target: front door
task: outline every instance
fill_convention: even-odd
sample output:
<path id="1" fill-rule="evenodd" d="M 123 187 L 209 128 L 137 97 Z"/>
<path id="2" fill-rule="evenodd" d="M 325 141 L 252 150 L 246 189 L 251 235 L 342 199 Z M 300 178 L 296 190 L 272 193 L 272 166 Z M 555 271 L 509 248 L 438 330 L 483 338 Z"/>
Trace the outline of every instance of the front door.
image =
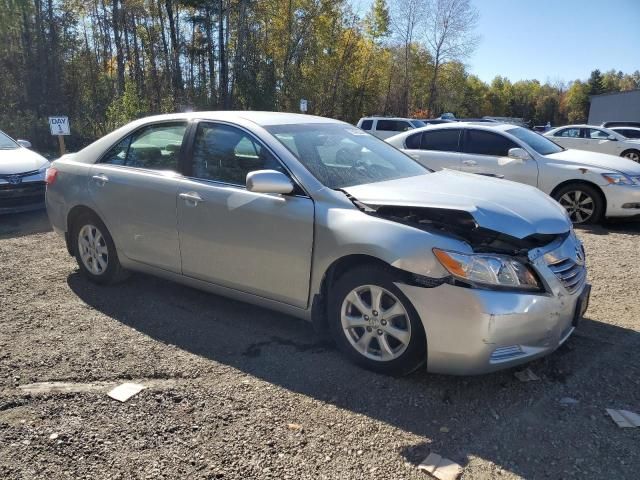
<path id="1" fill-rule="evenodd" d="M 191 172 L 180 182 L 177 207 L 182 269 L 184 275 L 300 307 L 306 307 L 308 300 L 314 225 L 314 203 L 301 190 L 288 195 L 252 193 L 246 189 L 246 174 L 254 170 L 274 169 L 287 173 L 281 163 L 259 142 L 245 130 L 227 124 L 202 122 L 197 126 L 192 153 Z"/>
<path id="2" fill-rule="evenodd" d="M 88 182 L 88 189 L 99 213 L 107 225 L 119 252 L 133 260 L 174 272 L 180 272 L 179 245 L 176 224 L 176 197 L 179 180 L 179 160 L 186 124 L 173 122 L 150 125 L 131 134 L 112 148 L 100 161 L 91 167 Z"/>

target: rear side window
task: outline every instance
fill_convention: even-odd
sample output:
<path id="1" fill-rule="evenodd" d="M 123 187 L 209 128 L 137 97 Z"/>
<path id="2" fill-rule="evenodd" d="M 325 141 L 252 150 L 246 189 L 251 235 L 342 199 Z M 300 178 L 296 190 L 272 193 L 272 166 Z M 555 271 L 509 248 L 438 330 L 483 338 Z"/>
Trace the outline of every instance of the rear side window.
<path id="1" fill-rule="evenodd" d="M 504 136 L 496 133 L 478 130 L 467 130 L 467 134 L 466 138 L 464 151 L 467 153 L 482 155 L 500 156 L 507 157 L 509 149 L 520 147 L 515 143 Z"/>
<path id="2" fill-rule="evenodd" d="M 460 129 L 443 129 L 441 130 L 436 130 L 423 132 L 422 136 L 421 149 L 426 150 L 430 150 L 454 152 L 459 151 L 459 143 Z"/>
<path id="3" fill-rule="evenodd" d="M 409 122 L 398 120 L 378 120 L 377 123 L 376 130 L 381 131 L 394 131 L 401 132 L 406 131 L 412 128 Z"/>
<path id="4" fill-rule="evenodd" d="M 101 163 L 108 163 L 114 165 L 123 165 L 137 168 L 167 171 L 178 171 L 178 159 L 187 125 L 181 122 L 180 124 L 169 124 L 153 125 L 142 129 L 127 137 L 113 147 L 103 158 Z"/>
<path id="5" fill-rule="evenodd" d="M 564 137 L 575 138 L 580 138 L 580 128 L 567 128 L 556 132 L 554 136 Z"/>
<path id="6" fill-rule="evenodd" d="M 422 133 L 419 133 L 408 136 L 405 141 L 406 148 L 411 149 L 420 149 L 421 145 L 422 135 Z"/>
<path id="7" fill-rule="evenodd" d="M 360 128 L 363 130 L 371 130 L 373 122 L 372 120 L 364 120 L 362 123 Z"/>
<path id="8" fill-rule="evenodd" d="M 628 138 L 640 138 L 640 130 L 622 129 L 616 129 L 617 132 Z"/>
<path id="9" fill-rule="evenodd" d="M 590 139 L 608 139 L 609 135 L 609 134 L 601 130 L 597 129 L 588 129 Z"/>

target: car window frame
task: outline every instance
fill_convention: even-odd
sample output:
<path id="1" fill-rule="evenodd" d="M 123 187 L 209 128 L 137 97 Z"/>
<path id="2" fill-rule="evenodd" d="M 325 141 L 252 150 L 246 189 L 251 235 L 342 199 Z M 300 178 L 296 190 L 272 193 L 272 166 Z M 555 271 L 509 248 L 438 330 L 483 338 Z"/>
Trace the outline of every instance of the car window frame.
<path id="1" fill-rule="evenodd" d="M 227 121 L 202 118 L 192 120 L 188 136 L 185 141 L 187 144 L 185 152 L 184 167 L 184 177 L 192 181 L 208 183 L 217 186 L 229 187 L 247 191 L 246 182 L 244 185 L 226 182 L 219 180 L 200 178 L 193 175 L 193 171 L 194 159 L 193 154 L 198 127 L 202 124 L 208 124 L 221 125 L 239 129 L 249 137 L 252 141 L 268 151 L 280 165 L 281 165 L 294 186 L 294 191 L 286 196 L 308 198 L 312 198 L 302 184 L 288 167 L 284 161 L 263 141 L 257 137 L 254 133 L 241 125 Z"/>
<path id="2" fill-rule="evenodd" d="M 464 138 L 462 143 L 461 154 L 474 155 L 488 157 L 496 157 L 503 158 L 508 156 L 508 151 L 512 148 L 523 148 L 520 143 L 513 140 L 501 132 L 496 131 L 492 131 L 476 128 L 464 128 Z M 501 137 L 505 140 L 509 141 L 515 145 L 514 147 L 510 147 L 507 151 L 507 155 L 484 154 L 480 153 L 468 152 L 466 151 L 469 133 L 473 131 L 477 131 L 496 136 Z"/>
<path id="3" fill-rule="evenodd" d="M 580 127 L 566 127 L 556 131 L 553 135 L 553 137 L 563 138 L 574 139 L 586 139 L 586 133 L 584 128 Z M 562 133 L 569 130 L 574 130 L 572 129 L 577 129 L 579 132 L 579 136 L 575 137 L 565 136 L 562 135 Z"/>
<path id="4" fill-rule="evenodd" d="M 146 123 L 130 131 L 121 137 L 115 142 L 110 145 L 100 156 L 94 165 L 109 165 L 107 166 L 131 170 L 155 173 L 161 175 L 166 176 L 168 172 L 173 173 L 177 176 L 184 176 L 184 156 L 186 152 L 186 144 L 189 137 L 191 122 L 188 120 L 165 120 Z M 185 125 L 185 131 L 180 149 L 178 153 L 177 164 L 177 171 L 152 169 L 127 165 L 121 165 L 104 162 L 105 158 L 113 148 L 126 139 L 129 139 L 129 144 L 127 147 L 127 158 L 128 156 L 132 138 L 145 129 L 163 125 Z"/>
<path id="5" fill-rule="evenodd" d="M 452 128 L 434 128 L 422 131 L 422 133 L 419 150 L 426 152 L 433 152 L 456 153 L 462 153 L 463 147 L 463 141 L 462 139 L 465 129 L 461 127 L 457 126 Z M 458 135 L 457 144 L 456 150 L 439 150 L 427 149 L 423 147 L 424 138 L 427 134 L 446 131 L 450 131 L 451 130 L 458 131 Z"/>

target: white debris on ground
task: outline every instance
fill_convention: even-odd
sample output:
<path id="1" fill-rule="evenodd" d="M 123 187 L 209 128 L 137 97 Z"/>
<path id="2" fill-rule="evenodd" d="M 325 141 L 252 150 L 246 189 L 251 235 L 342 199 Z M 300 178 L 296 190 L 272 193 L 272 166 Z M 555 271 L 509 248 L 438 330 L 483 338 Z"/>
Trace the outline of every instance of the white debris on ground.
<path id="1" fill-rule="evenodd" d="M 454 480 L 458 478 L 462 471 L 462 466 L 449 459 L 443 457 L 435 452 L 431 452 L 418 466 L 419 469 L 427 472 L 434 477 L 440 480 Z"/>
<path id="2" fill-rule="evenodd" d="M 640 414 L 639 414 L 626 410 L 606 409 L 607 412 L 620 428 L 627 428 L 640 427 Z"/>
<path id="3" fill-rule="evenodd" d="M 114 388 L 107 393 L 108 396 L 112 398 L 121 402 L 125 402 L 145 388 L 143 385 L 134 383 L 124 383 Z"/>
<path id="4" fill-rule="evenodd" d="M 579 403 L 579 400 L 569 397 L 564 397 L 558 402 L 563 406 L 570 406 L 575 405 Z"/>
<path id="5" fill-rule="evenodd" d="M 524 370 L 515 372 L 514 375 L 516 378 L 522 382 L 537 381 L 541 379 L 529 368 L 527 368 Z"/>

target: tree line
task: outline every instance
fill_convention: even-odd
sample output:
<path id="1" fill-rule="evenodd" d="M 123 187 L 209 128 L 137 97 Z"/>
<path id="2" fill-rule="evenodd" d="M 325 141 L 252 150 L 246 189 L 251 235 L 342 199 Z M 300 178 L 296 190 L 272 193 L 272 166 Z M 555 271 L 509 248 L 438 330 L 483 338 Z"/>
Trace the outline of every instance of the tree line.
<path id="1" fill-rule="evenodd" d="M 348 0 L 0 0 L 0 129 L 16 137 L 29 138 L 37 149 L 54 151 L 55 143 L 48 131 L 47 116 L 69 115 L 73 135 L 66 140 L 71 149 L 79 148 L 128 121 L 148 114 L 192 110 L 238 109 L 298 111 L 300 99 L 308 99 L 309 113 L 355 122 L 360 116 L 371 114 L 428 117 L 451 111 L 461 118 L 487 115 L 521 117 L 536 124 L 586 121 L 590 94 L 640 88 L 640 72 L 594 72 L 587 81 L 542 83 L 536 79 L 514 82 L 499 76 L 488 84 L 468 72 L 465 63 L 480 40 L 475 32 L 478 13 L 469 0 L 374 0 L 369 11 L 360 15 Z"/>

